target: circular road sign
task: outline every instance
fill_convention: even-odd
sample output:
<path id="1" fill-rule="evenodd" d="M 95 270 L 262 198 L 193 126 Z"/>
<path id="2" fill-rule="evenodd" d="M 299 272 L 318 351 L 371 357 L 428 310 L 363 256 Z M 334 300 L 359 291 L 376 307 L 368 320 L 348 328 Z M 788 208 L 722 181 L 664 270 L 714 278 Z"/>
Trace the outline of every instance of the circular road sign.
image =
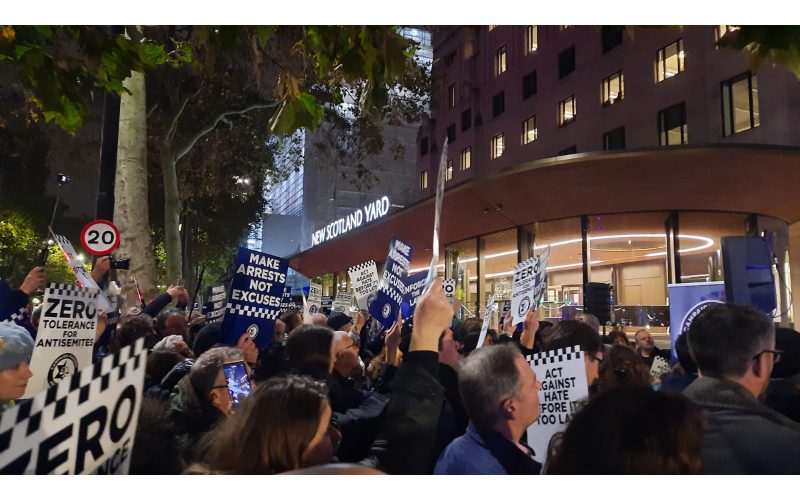
<path id="1" fill-rule="evenodd" d="M 91 254 L 97 256 L 101 256 L 110 254 L 120 245 L 120 234 L 118 229 L 112 222 L 105 220 L 94 220 L 86 225 L 81 232 L 81 242 L 84 249 Z"/>

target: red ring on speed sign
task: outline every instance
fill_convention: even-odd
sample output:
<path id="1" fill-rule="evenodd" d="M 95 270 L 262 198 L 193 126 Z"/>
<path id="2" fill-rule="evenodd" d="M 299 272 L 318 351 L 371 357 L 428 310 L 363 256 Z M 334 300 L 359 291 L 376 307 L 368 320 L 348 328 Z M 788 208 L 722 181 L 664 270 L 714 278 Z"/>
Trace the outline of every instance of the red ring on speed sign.
<path id="1" fill-rule="evenodd" d="M 101 256 L 110 254 L 117 249 L 120 243 L 120 233 L 117 227 L 111 221 L 105 220 L 94 220 L 89 223 L 82 229 L 81 236 L 81 243 L 84 249 L 91 254 L 97 256 Z M 110 235 L 113 235 L 113 241 L 108 241 Z"/>

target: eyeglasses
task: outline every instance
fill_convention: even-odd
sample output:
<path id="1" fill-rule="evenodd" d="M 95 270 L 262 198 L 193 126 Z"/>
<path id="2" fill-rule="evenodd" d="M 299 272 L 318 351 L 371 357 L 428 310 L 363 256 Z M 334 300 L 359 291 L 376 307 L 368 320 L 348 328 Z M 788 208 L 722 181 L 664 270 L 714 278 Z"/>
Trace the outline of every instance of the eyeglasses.
<path id="1" fill-rule="evenodd" d="M 766 349 L 759 352 L 755 355 L 753 357 L 754 360 L 760 357 L 762 354 L 767 353 L 772 353 L 774 357 L 773 359 L 775 364 L 779 363 L 782 357 L 783 351 L 781 350 L 774 350 Z"/>
<path id="2" fill-rule="evenodd" d="M 212 386 L 211 389 L 228 389 L 228 385 L 226 384 L 224 385 L 220 385 Z M 249 381 L 252 382 L 254 379 L 254 374 L 252 373 L 251 372 L 248 376 Z"/>
<path id="3" fill-rule="evenodd" d="M 586 353 L 590 360 L 596 361 L 597 363 L 602 365 L 604 363 L 603 354 L 601 351 L 599 351 L 595 353 L 588 352 Z M 600 355 L 598 358 L 598 354 Z"/>
<path id="4" fill-rule="evenodd" d="M 336 352 L 336 354 L 338 354 L 352 348 L 354 348 L 358 349 L 358 345 L 354 342 L 352 344 Z"/>

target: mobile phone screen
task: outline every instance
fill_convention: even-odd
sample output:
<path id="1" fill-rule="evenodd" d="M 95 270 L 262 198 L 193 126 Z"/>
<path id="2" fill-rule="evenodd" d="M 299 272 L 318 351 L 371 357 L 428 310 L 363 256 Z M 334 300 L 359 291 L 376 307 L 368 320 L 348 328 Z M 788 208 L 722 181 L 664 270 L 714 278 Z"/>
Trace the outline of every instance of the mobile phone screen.
<path id="1" fill-rule="evenodd" d="M 244 398 L 249 397 L 251 393 L 251 386 L 247 370 L 243 361 L 232 362 L 224 363 L 223 368 L 229 392 L 230 392 L 232 403 L 232 407 L 236 408 Z"/>

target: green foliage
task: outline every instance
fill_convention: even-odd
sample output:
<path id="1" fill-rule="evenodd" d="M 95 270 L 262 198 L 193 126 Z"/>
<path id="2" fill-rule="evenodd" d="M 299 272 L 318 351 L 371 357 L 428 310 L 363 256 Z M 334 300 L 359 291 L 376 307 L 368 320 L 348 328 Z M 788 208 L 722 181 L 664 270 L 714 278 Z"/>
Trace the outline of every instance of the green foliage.
<path id="1" fill-rule="evenodd" d="M 784 66 L 794 73 L 796 77 L 800 80 L 800 26 L 740 26 L 738 30 L 730 31 L 717 42 L 718 46 L 746 52 L 750 55 L 751 63 L 756 67 L 767 61 L 771 61 Z"/>
<path id="2" fill-rule="evenodd" d="M 6 210 L 0 210 L 0 275 L 12 286 L 19 286 L 29 271 L 34 267 L 36 259 L 43 246 L 43 241 L 35 232 L 28 218 L 22 212 Z M 75 283 L 74 277 L 63 255 L 56 245 L 50 245 L 46 268 L 48 281 L 59 283 Z"/>

